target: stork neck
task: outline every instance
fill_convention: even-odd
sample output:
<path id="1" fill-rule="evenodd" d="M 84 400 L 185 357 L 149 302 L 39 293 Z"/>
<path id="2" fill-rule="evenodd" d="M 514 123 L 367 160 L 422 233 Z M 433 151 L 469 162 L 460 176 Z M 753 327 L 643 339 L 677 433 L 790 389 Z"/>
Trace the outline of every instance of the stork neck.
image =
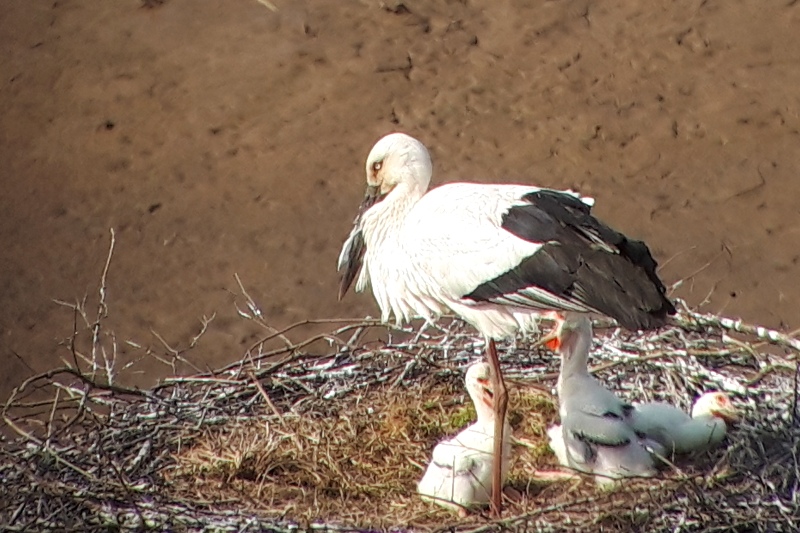
<path id="1" fill-rule="evenodd" d="M 559 334 L 561 338 L 561 372 L 562 376 L 583 375 L 588 375 L 588 361 L 593 332 L 590 320 L 586 316 L 575 314 L 568 314 Z"/>
<path id="2" fill-rule="evenodd" d="M 468 394 L 475 408 L 477 421 L 477 425 L 490 427 L 493 426 L 495 418 L 493 399 L 488 390 L 479 381 L 472 379 L 467 375 L 466 386 Z"/>
<path id="3" fill-rule="evenodd" d="M 560 374 L 565 377 L 576 375 L 588 375 L 588 358 L 589 352 L 588 347 L 583 343 L 562 346 L 561 355 L 561 366 Z"/>
<path id="4" fill-rule="evenodd" d="M 392 230 L 401 226 L 408 213 L 424 193 L 409 184 L 401 183 L 396 186 L 382 201 L 374 205 L 364 214 L 362 224 L 368 234 L 377 231 L 382 234 L 392 234 Z"/>
<path id="5" fill-rule="evenodd" d="M 472 399 L 475 406 L 477 422 L 478 425 L 489 427 L 493 426 L 495 418 L 494 410 L 487 402 L 491 402 L 490 398 L 486 399 L 472 395 Z"/>

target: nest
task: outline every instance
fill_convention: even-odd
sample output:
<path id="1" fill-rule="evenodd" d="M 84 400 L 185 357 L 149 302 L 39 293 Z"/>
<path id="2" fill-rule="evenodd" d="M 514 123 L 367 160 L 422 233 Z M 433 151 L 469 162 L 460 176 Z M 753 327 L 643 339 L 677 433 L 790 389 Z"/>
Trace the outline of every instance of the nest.
<path id="1" fill-rule="evenodd" d="M 414 491 L 436 442 L 470 422 L 474 414 L 463 385 L 465 367 L 482 357 L 484 341 L 457 320 L 387 331 L 373 321 L 349 323 L 328 334 L 292 344 L 283 332 L 264 337 L 238 362 L 216 371 L 168 379 L 148 390 L 129 389 L 81 370 L 80 362 L 29 379 L 19 387 L 4 408 L 0 471 L 0 528 L 10 531 L 194 531 L 405 530 L 428 531 L 562 530 L 621 531 L 795 531 L 800 516 L 798 450 L 798 339 L 777 332 L 682 308 L 672 325 L 657 332 L 632 334 L 598 323 L 591 358 L 597 377 L 629 401 L 667 400 L 688 410 L 693 398 L 705 390 L 726 390 L 745 416 L 718 450 L 671 465 L 656 479 L 623 481 L 610 489 L 599 489 L 588 477 L 553 483 L 538 479 L 536 471 L 556 467 L 544 431 L 557 417 L 553 393 L 559 357 L 523 339 L 498 347 L 511 394 L 510 413 L 516 446 L 509 483 L 521 496 L 507 502 L 503 519 L 493 520 L 480 512 L 463 519 L 421 500 Z M 383 341 L 364 340 L 378 328 L 384 335 Z M 277 338 L 286 343 L 268 351 Z M 93 329 L 93 344 L 103 340 Z"/>

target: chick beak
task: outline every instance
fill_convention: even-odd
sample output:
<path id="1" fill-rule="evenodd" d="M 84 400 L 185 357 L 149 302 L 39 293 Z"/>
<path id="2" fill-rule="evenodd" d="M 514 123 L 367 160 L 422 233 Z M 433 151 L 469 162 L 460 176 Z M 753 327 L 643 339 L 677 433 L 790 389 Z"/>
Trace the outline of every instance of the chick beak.
<path id="1" fill-rule="evenodd" d="M 477 381 L 481 387 L 483 395 L 482 399 L 488 406 L 493 408 L 494 404 L 494 398 L 493 391 L 491 387 L 491 383 L 489 379 L 483 378 L 479 378 Z"/>
<path id="2" fill-rule="evenodd" d="M 737 412 L 730 410 L 727 411 L 719 415 L 725 422 L 731 424 L 738 424 L 741 420 L 740 416 Z"/>
<path id="3" fill-rule="evenodd" d="M 712 409 L 712 415 L 722 419 L 727 423 L 732 424 L 740 422 L 740 414 L 729 399 L 725 398 L 716 399 L 716 409 Z"/>

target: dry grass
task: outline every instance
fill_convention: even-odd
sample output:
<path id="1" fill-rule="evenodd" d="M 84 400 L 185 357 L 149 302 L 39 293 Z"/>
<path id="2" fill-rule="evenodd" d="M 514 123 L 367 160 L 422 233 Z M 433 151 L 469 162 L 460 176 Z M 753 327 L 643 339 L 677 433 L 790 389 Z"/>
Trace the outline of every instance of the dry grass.
<path id="1" fill-rule="evenodd" d="M 793 531 L 800 516 L 798 450 L 800 427 L 797 418 L 797 340 L 791 337 L 683 309 L 675 325 L 654 334 L 630 335 L 614 329 L 598 334 L 591 354 L 600 378 L 629 400 L 668 399 L 686 408 L 701 390 L 728 390 L 747 420 L 731 432 L 724 447 L 710 454 L 682 461 L 658 479 L 629 481 L 611 490 L 600 490 L 588 479 L 546 484 L 535 476 L 536 470 L 552 468 L 554 460 L 546 445 L 545 428 L 558 417 L 552 398 L 532 386 L 554 387 L 558 358 L 523 341 L 502 347 L 500 357 L 512 384 L 511 421 L 518 441 L 509 483 L 521 493 L 519 501 L 508 501 L 504 519 L 495 522 L 478 513 L 463 520 L 416 497 L 415 487 L 435 443 L 470 422 L 474 415 L 462 383 L 464 369 L 481 356 L 482 344 L 457 322 L 444 321 L 441 327 L 390 333 L 389 342 L 361 342 L 372 323 L 351 323 L 321 337 L 329 342 L 290 342 L 286 331 L 272 333 L 269 338 L 282 338 L 285 345 L 270 351 L 260 342 L 237 363 L 213 373 L 169 380 L 147 391 L 129 390 L 69 368 L 28 379 L 3 408 L 4 432 L 14 435 L 0 446 L 0 528 L 19 531 L 200 530 L 237 531 L 319 529 L 410 529 L 424 531 L 552 530 L 635 531 Z M 32 392 L 46 396 L 46 401 L 33 400 Z"/>
<path id="2" fill-rule="evenodd" d="M 223 500 L 248 502 L 261 508 L 264 515 L 277 518 L 288 517 L 308 523 L 332 520 L 356 525 L 389 528 L 398 524 L 425 526 L 453 518 L 447 512 L 424 503 L 416 497 L 415 488 L 436 442 L 456 432 L 474 420 L 474 409 L 460 386 L 424 380 L 407 388 L 377 388 L 338 402 L 334 410 L 321 413 L 307 410 L 302 414 L 269 415 L 209 429 L 176 457 L 176 465 L 164 476 L 175 491 L 196 501 L 212 494 Z M 531 484 L 533 472 L 553 458 L 543 440 L 546 423 L 554 420 L 556 409 L 551 399 L 514 390 L 510 414 L 518 438 L 539 444 L 538 448 L 520 454 L 511 473 L 511 484 L 516 485 Z M 390 512 L 376 516 L 375 504 L 391 508 Z"/>

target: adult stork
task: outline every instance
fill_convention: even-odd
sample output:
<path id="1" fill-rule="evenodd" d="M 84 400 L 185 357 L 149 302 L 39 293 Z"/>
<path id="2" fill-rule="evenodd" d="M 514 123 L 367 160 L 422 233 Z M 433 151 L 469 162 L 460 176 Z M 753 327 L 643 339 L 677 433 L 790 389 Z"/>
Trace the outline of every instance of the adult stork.
<path id="1" fill-rule="evenodd" d="M 656 263 L 644 242 L 630 239 L 591 216 L 591 200 L 570 191 L 559 191 L 523 185 L 458 183 L 446 184 L 428 191 L 433 168 L 429 154 L 423 143 L 403 133 L 392 133 L 378 140 L 366 160 L 367 191 L 350 234 L 341 251 L 337 268 L 343 272 L 339 293 L 341 299 L 355 279 L 357 292 L 370 285 L 385 323 L 393 314 L 397 325 L 416 316 L 431 320 L 449 310 L 475 327 L 485 338 L 495 394 L 495 430 L 492 504 L 495 515 L 501 513 L 501 455 L 503 427 L 508 398 L 500 369 L 495 342 L 535 328 L 537 315 L 547 311 L 597 313 L 612 317 L 629 330 L 652 329 L 663 325 L 675 309 L 665 295 L 665 287 L 656 274 Z"/>

